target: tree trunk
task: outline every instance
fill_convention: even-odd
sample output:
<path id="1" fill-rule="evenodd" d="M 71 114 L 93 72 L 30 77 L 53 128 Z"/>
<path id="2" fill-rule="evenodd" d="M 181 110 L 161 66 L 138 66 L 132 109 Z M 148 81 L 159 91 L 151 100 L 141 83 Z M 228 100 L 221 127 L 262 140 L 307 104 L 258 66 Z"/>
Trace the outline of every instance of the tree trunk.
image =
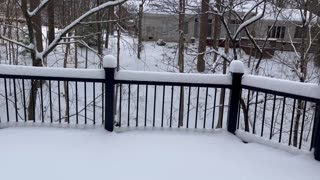
<path id="1" fill-rule="evenodd" d="M 218 119 L 217 128 L 222 128 L 223 120 L 224 109 L 225 97 L 225 90 L 223 87 L 221 90 L 219 101 L 219 114 Z M 230 41 L 228 36 L 226 36 L 225 43 L 225 54 L 228 54 L 229 52 L 229 41 Z M 223 64 L 223 74 L 226 74 L 227 70 L 227 63 L 224 59 Z"/>
<path id="2" fill-rule="evenodd" d="M 204 72 L 205 68 L 205 60 L 204 60 L 207 43 L 206 44 L 208 32 L 208 16 L 207 12 L 209 9 L 209 0 L 202 0 L 201 7 L 200 26 L 200 31 L 199 42 L 198 53 L 197 68 L 198 72 Z"/>
<path id="3" fill-rule="evenodd" d="M 213 25 L 213 32 L 214 30 L 213 38 L 214 42 L 213 43 L 213 50 L 214 48 L 217 52 L 219 48 L 220 37 L 221 33 L 221 24 L 220 17 L 218 16 L 214 16 L 214 23 L 212 23 Z M 220 8 L 221 0 L 217 0 L 216 2 L 218 11 L 219 11 L 221 7 Z M 218 57 L 219 56 L 215 53 L 214 55 L 213 62 L 217 62 L 216 61 Z"/>
<path id="4" fill-rule="evenodd" d="M 121 36 L 121 26 L 120 28 L 121 22 L 121 5 L 119 5 L 118 15 L 117 32 L 117 71 L 119 71 L 120 63 L 120 57 L 121 43 L 120 45 L 121 41 L 120 43 L 121 38 L 120 40 Z"/>
<path id="5" fill-rule="evenodd" d="M 178 60 L 179 72 L 182 73 L 184 72 L 184 51 L 185 47 L 184 42 L 184 37 L 185 31 L 184 33 L 185 19 L 185 0 L 180 0 L 179 3 L 179 37 Z M 178 127 L 179 127 L 183 126 L 183 122 L 184 106 L 184 87 L 181 87 L 180 90 L 180 95 L 179 114 L 179 120 Z"/>
<path id="6" fill-rule="evenodd" d="M 115 20 L 114 13 L 114 6 L 111 6 L 109 12 L 109 17 L 110 19 L 108 20 L 112 21 L 108 24 L 111 25 L 109 27 L 110 29 L 109 30 L 110 34 L 108 35 L 114 35 L 114 24 L 113 20 Z"/>
<path id="7" fill-rule="evenodd" d="M 97 39 L 97 43 L 98 53 L 100 61 L 100 66 L 102 66 L 102 59 L 101 57 L 103 56 L 102 37 L 102 25 L 101 23 L 97 23 L 97 32 L 98 30 Z M 101 21 L 101 12 L 99 12 L 101 11 L 97 12 L 96 16 L 96 20 L 99 21 Z M 97 0 L 97 5 L 98 7 L 101 3 L 100 0 Z"/>
<path id="8" fill-rule="evenodd" d="M 138 47 L 137 58 L 140 59 L 141 59 L 142 43 L 142 22 L 143 10 L 144 0 L 141 5 L 140 3 L 139 9 L 138 20 Z"/>
<path id="9" fill-rule="evenodd" d="M 48 11 L 48 44 L 49 44 L 54 40 L 55 36 L 55 31 L 54 18 L 55 20 L 54 15 L 54 0 L 51 0 L 48 4 L 47 13 Z"/>
<path id="10" fill-rule="evenodd" d="M 307 26 L 305 22 L 303 22 L 301 43 L 300 48 L 300 60 L 298 61 L 299 71 L 299 78 L 300 82 L 305 82 L 307 74 L 307 60 L 308 52 L 306 52 L 306 43 L 307 33 L 309 30 L 308 24 Z M 297 113 L 296 114 L 294 130 L 293 135 L 293 146 L 296 147 L 298 146 L 298 139 L 300 122 L 300 118 L 303 112 L 302 113 L 303 106 L 304 104 L 302 100 L 298 100 L 298 108 L 296 109 Z M 302 12 L 304 13 L 304 17 L 307 17 L 307 13 L 308 7 L 307 2 L 302 4 Z"/>
<path id="11" fill-rule="evenodd" d="M 36 45 L 36 49 L 38 52 L 42 52 L 43 50 L 42 34 L 41 21 L 41 15 L 39 12 L 38 14 L 34 16 L 31 20 L 27 20 L 30 18 L 26 18 L 28 26 L 30 42 L 34 42 Z M 37 93 L 38 87 L 42 84 L 37 80 L 32 80 L 31 85 L 32 86 L 30 92 L 29 96 L 28 113 L 28 120 L 35 120 L 35 113 L 36 105 Z M 34 51 L 32 54 L 31 52 L 32 62 L 33 66 L 41 67 L 42 65 L 42 60 L 37 57 L 36 56 Z M 32 0 L 34 1 L 30 1 L 30 9 L 31 11 L 35 9 L 40 3 L 40 1 L 38 0 Z M 27 4 L 25 4 L 21 6 L 25 6 L 25 10 L 27 11 Z M 34 35 L 30 35 L 30 33 L 34 33 L 35 35 L 35 40 L 33 36 Z"/>
<path id="12" fill-rule="evenodd" d="M 295 125 L 294 123 L 293 137 L 292 139 L 293 143 L 292 143 L 294 147 L 297 147 L 298 145 L 298 137 L 299 133 L 300 119 L 302 115 L 303 105 L 303 104 L 302 100 L 298 100 L 298 105 L 296 110 Z"/>

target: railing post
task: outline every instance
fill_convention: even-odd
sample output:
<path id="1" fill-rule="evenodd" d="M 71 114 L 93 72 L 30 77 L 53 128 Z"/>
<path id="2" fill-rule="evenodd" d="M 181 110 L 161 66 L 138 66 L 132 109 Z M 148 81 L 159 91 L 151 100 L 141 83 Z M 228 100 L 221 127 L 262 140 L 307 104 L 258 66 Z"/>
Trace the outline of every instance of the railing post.
<path id="1" fill-rule="evenodd" d="M 244 73 L 244 66 L 242 62 L 238 60 L 235 60 L 231 62 L 230 66 L 230 70 L 232 77 L 232 85 L 229 100 L 229 106 L 227 124 L 227 129 L 229 132 L 234 134 L 236 130 L 238 117 L 238 111 L 240 102 L 241 94 L 241 83 L 242 77 Z"/>
<path id="2" fill-rule="evenodd" d="M 317 103 L 317 108 L 316 108 L 317 110 L 315 114 L 316 118 L 315 116 L 315 122 L 314 120 L 315 126 L 314 139 L 315 139 L 313 147 L 314 147 L 314 156 L 316 160 L 320 161 L 320 108 L 319 110 L 320 106 L 320 103 Z"/>
<path id="3" fill-rule="evenodd" d="M 105 73 L 105 129 L 108 131 L 112 132 L 114 128 L 114 101 L 115 99 L 114 94 L 115 96 L 114 87 L 115 83 L 114 80 L 114 76 L 116 65 L 116 58 L 110 55 L 106 55 L 103 60 L 103 65 Z"/>

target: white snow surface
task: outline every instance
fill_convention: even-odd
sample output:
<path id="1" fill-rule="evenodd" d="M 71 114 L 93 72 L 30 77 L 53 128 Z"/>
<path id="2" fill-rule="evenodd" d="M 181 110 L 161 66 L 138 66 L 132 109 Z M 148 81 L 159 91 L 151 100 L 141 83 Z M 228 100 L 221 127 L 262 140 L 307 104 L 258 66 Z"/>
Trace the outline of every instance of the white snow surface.
<path id="1" fill-rule="evenodd" d="M 101 128 L 81 129 L 19 127 L 21 128 L 8 128 L 0 130 L 0 140 L 1 144 L 0 153 L 1 159 L 0 163 L 1 179 L 8 180 L 50 180 L 67 179 L 86 180 L 90 179 L 99 180 L 105 179 L 160 180 L 175 180 L 179 179 L 188 180 L 200 179 L 243 180 L 318 180 L 320 175 L 320 163 L 314 160 L 310 154 L 298 155 L 253 143 L 245 144 L 235 136 L 224 131 L 207 132 L 158 130 L 148 130 L 138 131 L 126 130 L 113 133 L 109 133 Z"/>
<path id="2" fill-rule="evenodd" d="M 0 65 L 0 74 L 11 75 L 33 76 L 56 77 L 77 78 L 98 79 L 104 79 L 104 70 L 98 69 L 80 69 L 66 68 L 40 67 L 22 66 L 4 65 Z"/>
<path id="3" fill-rule="evenodd" d="M 230 72 L 235 73 L 244 73 L 245 69 L 244 71 L 244 65 L 242 61 L 238 60 L 233 60 L 230 65 Z"/>
<path id="4" fill-rule="evenodd" d="M 181 73 L 159 72 L 145 72 L 139 71 L 123 70 L 119 70 L 121 71 L 115 73 L 115 79 L 118 80 L 147 81 L 166 82 L 170 82 L 191 83 L 210 84 L 231 85 L 232 81 L 231 75 L 211 74 L 201 74 L 185 73 Z"/>
<path id="5" fill-rule="evenodd" d="M 318 84 L 312 83 L 304 83 L 293 81 L 278 79 L 266 77 L 250 75 L 244 75 L 242 79 L 242 85 L 245 85 L 260 88 L 287 93 L 295 95 L 298 95 L 312 98 L 319 99 L 320 95 L 320 87 Z"/>

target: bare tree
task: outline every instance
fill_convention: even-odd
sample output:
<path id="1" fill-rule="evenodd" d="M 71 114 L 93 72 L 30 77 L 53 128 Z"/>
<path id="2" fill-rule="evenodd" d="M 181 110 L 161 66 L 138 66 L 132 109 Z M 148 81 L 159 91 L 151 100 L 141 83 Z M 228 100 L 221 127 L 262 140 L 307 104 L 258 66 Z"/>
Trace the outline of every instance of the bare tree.
<path id="1" fill-rule="evenodd" d="M 89 10 L 82 15 L 71 22 L 62 30 L 55 37 L 52 41 L 46 48 L 43 48 L 42 40 L 41 21 L 41 12 L 51 0 L 43 0 L 40 4 L 40 0 L 30 1 L 29 5 L 27 1 L 21 1 L 21 8 L 25 17 L 27 26 L 30 45 L 27 45 L 1 35 L 0 36 L 1 40 L 2 39 L 23 47 L 31 51 L 31 57 L 33 66 L 43 66 L 43 62 L 45 57 L 47 57 L 49 53 L 51 53 L 63 38 L 66 35 L 70 32 L 81 22 L 90 16 L 104 9 L 123 3 L 127 0 L 119 0 L 103 3 Z M 33 79 L 31 87 L 28 109 L 28 120 L 35 120 L 35 110 L 37 93 L 38 87 L 42 86 L 39 81 Z"/>
<path id="2" fill-rule="evenodd" d="M 139 4 L 138 20 L 138 43 L 137 58 L 140 59 L 141 59 L 141 53 L 143 45 L 142 42 L 142 24 L 143 12 L 143 8 L 146 1 L 147 0 L 142 0 L 141 4 Z"/>
<path id="3" fill-rule="evenodd" d="M 205 60 L 204 60 L 207 43 L 208 27 L 208 13 L 207 13 L 209 10 L 209 0 L 202 0 L 201 2 L 201 6 L 200 25 L 200 33 L 199 42 L 198 53 L 197 68 L 198 72 L 204 72 L 205 68 Z"/>
<path id="4" fill-rule="evenodd" d="M 185 16 L 186 0 L 179 0 L 179 42 L 178 47 L 179 45 L 178 52 L 178 60 L 179 72 L 182 73 L 184 72 L 184 51 L 185 47 L 184 43 L 185 39 L 184 36 L 185 32 L 184 31 L 186 23 L 185 22 Z M 179 114 L 178 127 L 183 126 L 183 122 L 184 106 L 184 89 L 182 86 L 180 89 L 180 95 Z"/>

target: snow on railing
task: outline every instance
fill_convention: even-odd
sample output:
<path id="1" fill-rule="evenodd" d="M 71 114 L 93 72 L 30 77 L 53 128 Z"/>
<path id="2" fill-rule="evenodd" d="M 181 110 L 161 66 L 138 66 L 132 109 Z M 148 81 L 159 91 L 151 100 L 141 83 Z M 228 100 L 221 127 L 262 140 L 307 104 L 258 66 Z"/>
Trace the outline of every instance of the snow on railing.
<path id="1" fill-rule="evenodd" d="M 62 68 L 56 68 L 40 67 L 22 66 L 4 65 L 0 65 L 0 75 L 24 76 L 39 77 L 48 77 L 65 78 L 69 78 L 90 79 L 104 79 L 104 70 L 100 69 L 84 69 Z"/>
<path id="2" fill-rule="evenodd" d="M 249 75 L 244 75 L 242 81 L 242 85 L 247 86 L 258 88 L 285 93 L 295 95 L 307 97 L 315 99 L 320 99 L 320 87 L 318 84 L 310 83 L 305 83 L 286 80 L 272 78 L 259 76 Z"/>
<path id="3" fill-rule="evenodd" d="M 215 85 L 213 84 L 226 85 L 231 85 L 232 81 L 232 79 L 231 75 L 225 75 L 203 74 L 186 74 L 180 73 L 158 72 L 148 72 L 134 71 L 122 70 L 120 71 L 115 73 L 115 80 L 128 81 L 137 81 L 144 82 L 142 81 L 151 82 L 156 82 L 187 83 L 206 84 L 210 84 Z"/>

